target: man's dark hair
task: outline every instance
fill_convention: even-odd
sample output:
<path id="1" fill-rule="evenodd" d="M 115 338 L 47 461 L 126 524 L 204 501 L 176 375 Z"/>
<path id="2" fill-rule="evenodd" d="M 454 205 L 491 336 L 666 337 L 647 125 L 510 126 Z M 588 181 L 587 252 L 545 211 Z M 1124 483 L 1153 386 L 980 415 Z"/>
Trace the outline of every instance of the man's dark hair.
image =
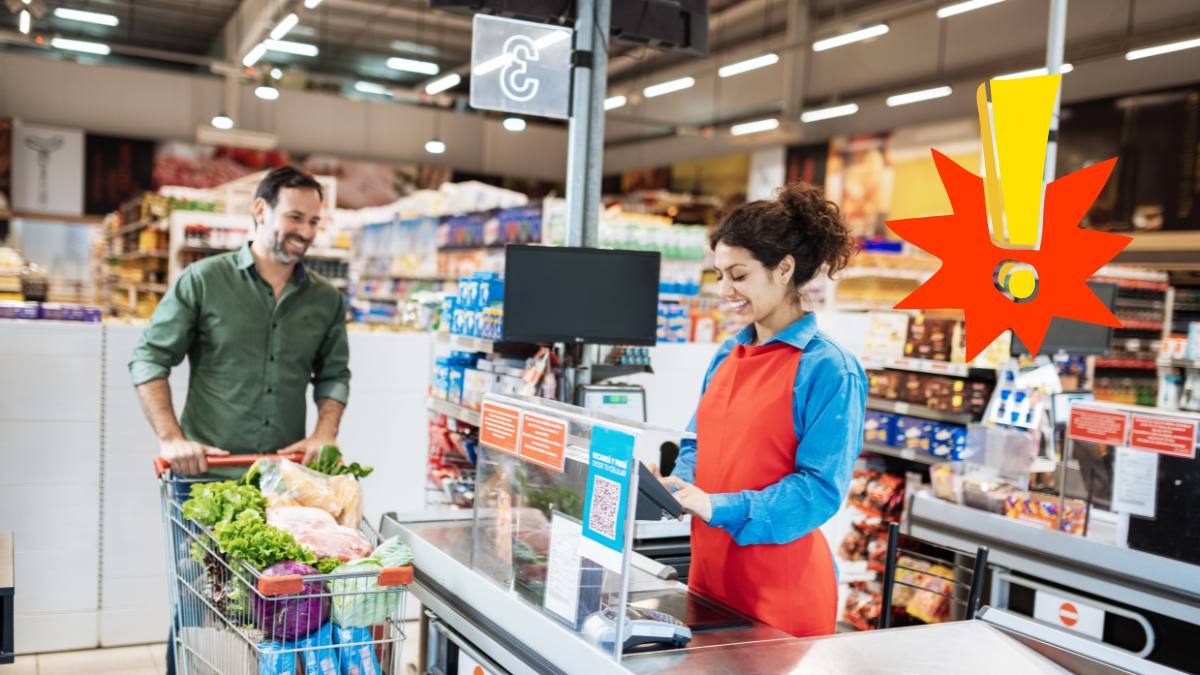
<path id="1" fill-rule="evenodd" d="M 257 187 L 255 197 L 264 199 L 273 209 L 277 204 L 280 190 L 284 188 L 303 188 L 315 190 L 320 198 L 324 198 L 323 190 L 319 182 L 311 175 L 294 166 L 286 165 L 269 172 L 262 180 Z"/>

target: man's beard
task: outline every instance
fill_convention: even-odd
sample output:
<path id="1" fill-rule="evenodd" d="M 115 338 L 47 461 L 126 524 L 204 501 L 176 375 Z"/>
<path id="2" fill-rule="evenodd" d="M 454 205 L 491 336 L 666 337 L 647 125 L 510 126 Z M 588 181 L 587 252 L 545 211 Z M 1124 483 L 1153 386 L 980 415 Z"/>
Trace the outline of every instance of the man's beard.
<path id="1" fill-rule="evenodd" d="M 307 250 L 309 243 L 303 239 L 295 235 L 284 235 L 281 239 L 277 231 L 271 235 L 272 240 L 271 244 L 271 248 L 278 262 L 287 265 L 291 265 L 300 262 Z M 290 241 L 295 241 L 303 245 L 303 249 L 301 253 L 297 255 L 293 255 L 287 251 L 286 244 Z"/>

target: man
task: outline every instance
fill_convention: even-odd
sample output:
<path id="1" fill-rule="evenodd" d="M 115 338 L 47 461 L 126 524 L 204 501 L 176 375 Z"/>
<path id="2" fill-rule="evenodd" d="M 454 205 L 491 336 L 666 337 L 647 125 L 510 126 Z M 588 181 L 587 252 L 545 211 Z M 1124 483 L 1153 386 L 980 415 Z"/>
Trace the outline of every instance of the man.
<path id="1" fill-rule="evenodd" d="M 314 458 L 322 445 L 335 442 L 349 389 L 348 349 L 343 301 L 340 292 L 319 275 L 305 270 L 301 260 L 314 239 L 321 216 L 323 189 L 313 177 L 291 166 L 273 170 L 259 183 L 252 209 L 255 223 L 254 241 L 237 251 L 203 260 L 187 267 L 161 300 L 133 353 L 130 371 L 145 413 L 159 439 L 161 454 L 180 475 L 206 473 L 207 457 L 232 453 L 304 452 L 305 462 Z M 180 421 L 175 418 L 167 375 L 187 355 L 190 369 L 187 398 Z M 306 419 L 305 392 L 311 381 L 319 416 L 312 436 L 305 437 Z"/>

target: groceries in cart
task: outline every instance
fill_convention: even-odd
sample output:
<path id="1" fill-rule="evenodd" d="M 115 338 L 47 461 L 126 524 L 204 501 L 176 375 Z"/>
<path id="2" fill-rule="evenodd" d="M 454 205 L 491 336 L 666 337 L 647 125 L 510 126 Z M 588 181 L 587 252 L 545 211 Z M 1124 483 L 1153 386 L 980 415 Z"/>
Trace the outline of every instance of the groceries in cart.
<path id="1" fill-rule="evenodd" d="M 163 490 L 173 582 L 171 595 L 179 671 L 278 674 L 361 675 L 397 673 L 406 585 L 411 582 L 411 551 L 396 537 L 384 542 L 362 517 L 362 498 L 358 480 L 372 469 L 342 463 L 340 451 L 324 449 L 317 461 L 307 467 L 280 457 L 259 458 L 241 480 L 190 484 L 190 497 L 181 499 L 170 472 L 163 476 Z"/>

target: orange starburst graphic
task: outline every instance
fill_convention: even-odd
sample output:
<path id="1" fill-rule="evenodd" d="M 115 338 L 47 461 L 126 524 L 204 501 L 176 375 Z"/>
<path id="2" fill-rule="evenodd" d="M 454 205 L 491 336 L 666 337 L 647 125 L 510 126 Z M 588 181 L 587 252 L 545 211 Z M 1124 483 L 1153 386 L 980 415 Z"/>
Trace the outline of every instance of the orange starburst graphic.
<path id="1" fill-rule="evenodd" d="M 1024 344 L 1036 354 L 1053 316 L 1116 327 L 1121 324 L 1086 284 L 1087 279 L 1131 242 L 1129 237 L 1079 228 L 1080 222 L 1097 197 L 1116 163 L 1115 157 L 1051 182 L 1046 188 L 1041 246 L 1035 250 L 1013 250 L 994 245 L 989 232 L 983 179 L 933 149 L 935 165 L 953 208 L 953 214 L 891 221 L 887 226 L 900 237 L 942 260 L 943 265 L 929 280 L 895 306 L 899 309 L 962 309 L 966 317 L 966 359 L 973 359 L 1006 329 L 1012 328 Z M 1039 291 L 1030 302 L 1015 302 L 995 287 L 993 272 L 1006 259 L 1028 264 L 1038 271 Z"/>
<path id="2" fill-rule="evenodd" d="M 942 267 L 920 287 L 895 306 L 899 309 L 960 309 L 965 312 L 967 360 L 973 359 L 1006 330 L 1010 328 L 1033 353 L 1037 353 L 1054 316 L 1119 328 L 1120 322 L 1086 285 L 1087 279 L 1132 241 L 1129 237 L 1079 228 L 1079 224 L 1103 188 L 1116 163 L 1116 157 L 1045 184 L 1043 180 L 1050 115 L 1061 83 L 1058 75 L 994 82 L 977 90 L 984 153 L 984 177 L 977 176 L 935 150 L 932 157 L 954 212 L 949 215 L 890 221 L 887 226 L 900 237 L 942 260 Z"/>

